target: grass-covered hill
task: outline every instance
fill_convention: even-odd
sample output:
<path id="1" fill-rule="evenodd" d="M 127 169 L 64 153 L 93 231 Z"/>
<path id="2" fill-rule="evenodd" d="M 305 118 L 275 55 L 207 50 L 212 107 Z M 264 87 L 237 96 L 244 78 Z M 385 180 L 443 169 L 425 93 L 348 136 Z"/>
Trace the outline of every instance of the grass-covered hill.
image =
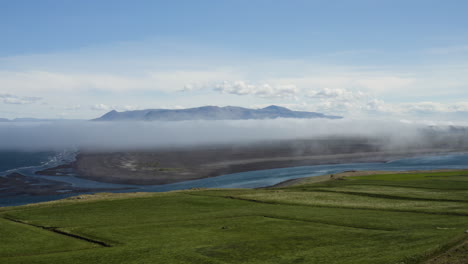
<path id="1" fill-rule="evenodd" d="M 468 227 L 468 171 L 463 171 L 408 174 L 387 174 L 340 178 L 335 175 L 325 182 L 315 182 L 316 178 L 306 179 L 293 186 L 255 190 L 247 189 L 215 189 L 183 191 L 164 193 L 116 194 L 101 194 L 77 197 L 59 201 L 20 207 L 0 208 L 0 263 L 211 263 L 355 263 L 359 264 L 372 263 L 408 263 L 455 264 L 468 263 L 468 248 L 466 231 Z"/>

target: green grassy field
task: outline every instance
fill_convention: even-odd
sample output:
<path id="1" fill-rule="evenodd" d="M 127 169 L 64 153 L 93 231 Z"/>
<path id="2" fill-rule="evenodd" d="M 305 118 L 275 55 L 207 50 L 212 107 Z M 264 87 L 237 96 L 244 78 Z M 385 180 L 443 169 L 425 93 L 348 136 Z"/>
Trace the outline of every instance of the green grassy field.
<path id="1" fill-rule="evenodd" d="M 218 189 L 196 190 L 162 193 L 126 194 L 101 194 L 22 207 L 0 208 L 0 263 L 212 263 L 356 263 L 360 264 L 371 263 L 429 263 L 434 264 L 447 263 L 456 264 L 468 263 L 468 257 L 466 247 L 468 223 L 468 171 L 453 172 L 374 175 L 311 183 L 307 181 L 289 187 L 253 190 L 247 189 Z"/>

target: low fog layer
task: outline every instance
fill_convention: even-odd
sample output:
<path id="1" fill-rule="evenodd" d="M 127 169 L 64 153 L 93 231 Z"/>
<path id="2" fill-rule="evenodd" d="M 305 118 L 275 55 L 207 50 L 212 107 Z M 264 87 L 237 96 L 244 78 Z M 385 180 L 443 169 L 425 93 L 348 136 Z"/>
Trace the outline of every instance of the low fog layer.
<path id="1" fill-rule="evenodd" d="M 308 139 L 359 138 L 379 142 L 383 150 L 390 149 L 433 148 L 461 148 L 465 147 L 468 136 L 467 130 L 463 128 L 447 127 L 430 127 L 426 125 L 410 124 L 394 121 L 336 120 L 313 119 L 309 120 L 297 119 L 277 119 L 273 120 L 208 121 L 152 122 L 90 122 L 86 121 L 68 122 L 20 123 L 0 123 L 0 150 L 61 150 L 65 149 L 114 150 L 160 149 L 170 147 L 187 147 L 214 144 L 250 144 L 254 142 L 269 142 L 279 140 Z"/>

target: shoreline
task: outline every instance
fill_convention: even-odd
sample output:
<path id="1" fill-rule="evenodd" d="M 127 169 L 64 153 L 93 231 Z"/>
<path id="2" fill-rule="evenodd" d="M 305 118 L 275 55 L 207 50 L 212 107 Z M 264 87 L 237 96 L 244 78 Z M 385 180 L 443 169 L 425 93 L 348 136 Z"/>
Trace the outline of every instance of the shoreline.
<path id="1" fill-rule="evenodd" d="M 251 189 L 253 190 L 270 189 L 276 189 L 285 188 L 297 185 L 308 184 L 330 181 L 337 180 L 347 177 L 354 177 L 375 175 L 396 174 L 430 173 L 443 172 L 468 172 L 468 164 L 466 169 L 445 169 L 423 170 L 391 171 L 368 171 L 364 170 L 360 171 L 349 171 L 333 174 L 328 174 L 287 180 L 274 185 Z M 197 189 L 192 189 L 174 190 L 162 192 L 150 192 L 135 190 L 135 192 L 126 192 L 122 193 L 118 192 L 112 192 L 112 190 L 103 190 L 99 192 L 91 193 L 84 192 L 64 198 L 18 205 L 12 205 L 15 206 L 26 207 L 46 205 L 61 204 L 64 202 L 72 202 L 75 200 L 91 201 L 121 199 L 144 197 L 152 197 L 156 195 L 161 195 L 188 191 L 213 190 L 220 190 L 220 188 L 196 188 Z M 239 188 L 221 188 L 224 190 L 234 190 Z M 0 206 L 0 212 L 2 208 L 10 207 L 12 206 Z"/>
<path id="2" fill-rule="evenodd" d="M 99 192 L 123 190 L 126 188 L 114 189 L 116 188 L 91 188 L 77 187 L 72 184 L 58 180 L 45 179 L 37 177 L 27 176 L 20 173 L 14 172 L 0 178 L 0 189 L 1 187 L 0 199 L 5 199 L 22 196 L 42 196 L 61 195 L 78 193 Z"/>
<path id="3" fill-rule="evenodd" d="M 382 152 L 363 152 L 339 154 L 295 156 L 257 157 L 227 160 L 222 158 L 225 153 L 202 153 L 198 150 L 181 154 L 166 152 L 125 152 L 103 153 L 79 153 L 75 162 L 71 164 L 80 178 L 101 182 L 121 184 L 144 185 L 161 185 L 213 177 L 236 173 L 271 169 L 306 166 L 343 164 L 352 163 L 383 163 L 398 159 L 436 155 L 446 155 L 462 153 L 456 150 L 424 149 L 423 150 Z M 57 172 L 53 168 L 48 170 L 49 175 L 57 176 Z"/>
<path id="4" fill-rule="evenodd" d="M 291 149 L 296 150 L 297 146 L 292 147 L 270 146 L 266 148 L 261 146 L 245 147 L 236 149 L 220 148 L 200 148 L 153 151 L 117 152 L 100 153 L 84 152 L 77 153 L 75 160 L 60 164 L 54 167 L 44 168 L 33 173 L 44 178 L 27 174 L 9 178 L 0 179 L 0 186 L 4 191 L 0 198 L 18 197 L 18 195 L 39 196 L 69 194 L 87 192 L 99 192 L 127 190 L 137 192 L 144 189 L 157 192 L 191 188 L 191 180 L 206 179 L 234 173 L 251 172 L 273 169 L 323 165 L 337 166 L 351 164 L 370 163 L 359 167 L 366 168 L 385 166 L 380 164 L 390 161 L 405 158 L 444 155 L 463 154 L 462 150 L 442 149 L 420 149 L 408 151 L 370 151 L 372 147 L 362 145 L 354 152 L 343 153 L 342 149 L 335 149 L 324 154 L 319 150 L 314 149 L 298 153 L 291 153 Z M 274 188 L 302 182 L 304 176 L 308 176 L 308 168 L 304 168 L 299 177 L 274 184 L 268 180 L 268 171 L 262 178 L 264 183 L 252 186 L 246 188 Z M 62 177 L 70 177 L 70 175 L 79 179 L 91 180 L 98 184 L 125 184 L 140 185 L 132 187 L 118 185 L 112 187 L 92 185 L 87 184 L 82 186 Z M 328 175 L 312 176 L 314 181 L 325 180 Z M 216 188 L 216 184 L 210 183 L 219 181 L 215 179 L 201 185 Z M 181 183 L 183 187 L 164 187 L 165 184 Z M 226 181 L 223 186 L 230 187 L 232 183 Z M 348 143 L 347 148 L 356 146 Z M 353 165 L 347 170 L 354 170 Z"/>
<path id="5" fill-rule="evenodd" d="M 43 179 L 30 176 L 19 175 L 19 174 L 4 178 L 3 187 L 0 180 L 0 186 L 4 189 L 8 190 L 8 195 L 3 195 L 0 199 L 5 200 L 2 206 L 11 206 L 25 204 L 34 204 L 43 201 L 35 201 L 34 197 L 57 196 L 57 197 L 46 198 L 50 201 L 62 199 L 61 195 L 67 195 L 71 196 L 80 195 L 84 193 L 101 193 L 105 192 L 118 193 L 123 190 L 126 193 L 166 193 L 176 191 L 190 190 L 191 188 L 204 189 L 230 189 L 235 188 L 260 189 L 281 188 L 304 183 L 313 183 L 331 180 L 338 180 L 344 177 L 353 176 L 358 176 L 374 174 L 400 174 L 420 172 L 464 171 L 468 170 L 467 166 L 453 169 L 441 169 L 435 168 L 431 170 L 423 169 L 411 169 L 403 171 L 399 170 L 394 171 L 388 170 L 371 170 L 361 169 L 355 169 L 351 166 L 347 171 L 337 172 L 333 174 L 325 173 L 315 176 L 308 176 L 301 178 L 295 178 L 272 184 L 265 184 L 259 187 L 219 187 L 215 186 L 207 187 L 193 187 L 187 186 L 181 189 L 149 190 L 144 190 L 144 185 L 139 188 L 129 188 L 135 190 L 128 190 L 128 188 L 81 188 L 78 186 L 72 186 L 64 182 L 60 182 L 60 176 L 55 176 L 57 180 L 50 178 L 50 180 Z M 20 196 L 24 197 L 27 196 L 32 197 L 31 202 L 21 202 L 17 204 L 9 204 L 8 200 Z M 45 180 L 47 184 L 39 186 L 35 186 L 34 180 Z M 63 168 L 67 169 L 70 166 L 59 165 L 58 168 Z M 453 152 L 444 154 L 455 154 Z M 22 183 L 18 179 L 22 179 Z"/>
<path id="6" fill-rule="evenodd" d="M 287 180 L 267 187 L 260 188 L 258 189 L 281 188 L 288 187 L 297 185 L 314 183 L 323 182 L 334 180 L 340 180 L 346 177 L 367 176 L 374 175 L 397 174 L 402 174 L 425 173 L 429 173 L 446 172 L 453 171 L 468 172 L 468 164 L 466 169 L 446 169 L 424 170 L 417 170 L 395 171 L 369 171 L 365 170 L 359 171 L 345 171 L 340 173 L 320 175 L 321 176 L 314 176 L 302 178 L 294 179 Z"/>

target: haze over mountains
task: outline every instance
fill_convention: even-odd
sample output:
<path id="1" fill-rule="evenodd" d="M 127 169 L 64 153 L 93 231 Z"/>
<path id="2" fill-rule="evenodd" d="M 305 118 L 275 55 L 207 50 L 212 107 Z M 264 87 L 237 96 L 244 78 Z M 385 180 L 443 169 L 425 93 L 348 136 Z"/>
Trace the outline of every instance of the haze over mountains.
<path id="1" fill-rule="evenodd" d="M 16 118 L 14 119 L 0 118 L 0 122 L 22 122 L 26 123 L 31 122 L 66 122 L 79 121 L 83 121 L 85 120 L 75 119 L 52 119 L 34 118 Z"/>
<path id="2" fill-rule="evenodd" d="M 93 120 L 94 121 L 171 121 L 194 120 L 237 120 L 260 119 L 291 118 L 295 118 L 310 119 L 315 118 L 338 119 L 343 118 L 339 116 L 326 115 L 321 113 L 300 111 L 295 111 L 282 107 L 273 105 L 259 109 L 253 109 L 231 106 L 222 107 L 214 106 L 206 106 L 194 108 L 182 109 L 153 109 L 119 112 L 114 110 L 107 113 L 101 117 Z"/>

